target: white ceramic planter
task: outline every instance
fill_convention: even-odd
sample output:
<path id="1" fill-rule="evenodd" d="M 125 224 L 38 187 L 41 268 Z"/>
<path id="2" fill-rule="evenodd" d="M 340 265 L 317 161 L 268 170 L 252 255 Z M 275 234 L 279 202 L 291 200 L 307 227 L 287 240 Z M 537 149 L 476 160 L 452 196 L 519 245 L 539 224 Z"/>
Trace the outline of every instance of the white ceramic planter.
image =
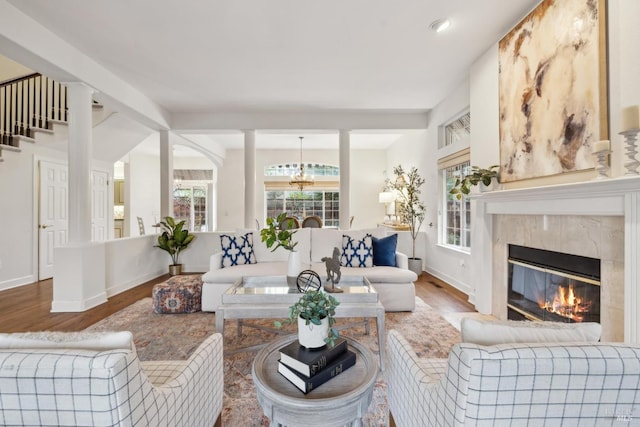
<path id="1" fill-rule="evenodd" d="M 287 281 L 289 285 L 295 287 L 296 285 L 297 276 L 299 275 L 302 270 L 302 266 L 300 257 L 300 253 L 296 251 L 290 251 L 288 259 L 287 276 Z"/>
<path id="2" fill-rule="evenodd" d="M 306 325 L 306 320 L 300 317 L 298 319 L 298 339 L 301 345 L 307 348 L 317 348 L 325 346 L 326 344 L 324 340 L 328 335 L 329 327 L 328 318 L 321 319 L 321 325 L 316 325 L 310 322 L 309 325 Z"/>
<path id="3" fill-rule="evenodd" d="M 409 258 L 408 261 L 408 269 L 416 273 L 416 275 L 421 276 L 422 272 L 422 259 L 420 258 Z"/>

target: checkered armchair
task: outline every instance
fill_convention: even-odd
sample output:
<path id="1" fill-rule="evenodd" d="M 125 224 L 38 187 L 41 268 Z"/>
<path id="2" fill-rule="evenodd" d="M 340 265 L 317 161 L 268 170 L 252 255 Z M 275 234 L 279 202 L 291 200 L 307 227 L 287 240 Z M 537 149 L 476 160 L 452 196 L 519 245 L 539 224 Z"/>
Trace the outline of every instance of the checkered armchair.
<path id="1" fill-rule="evenodd" d="M 221 412 L 223 395 L 223 351 L 221 334 L 215 334 L 207 338 L 194 352 L 188 360 L 140 362 L 128 331 L 110 334 L 54 333 L 16 334 L 0 334 L 0 425 L 113 426 L 213 426 Z"/>
<path id="2" fill-rule="evenodd" d="M 640 346 L 612 343 L 516 343 L 485 346 L 464 343 L 454 346 L 448 359 L 419 359 L 408 342 L 396 330 L 388 333 L 388 368 L 386 373 L 390 411 L 397 426 L 473 426 L 515 425 L 591 426 L 610 425 L 622 421 L 627 422 L 640 420 Z"/>

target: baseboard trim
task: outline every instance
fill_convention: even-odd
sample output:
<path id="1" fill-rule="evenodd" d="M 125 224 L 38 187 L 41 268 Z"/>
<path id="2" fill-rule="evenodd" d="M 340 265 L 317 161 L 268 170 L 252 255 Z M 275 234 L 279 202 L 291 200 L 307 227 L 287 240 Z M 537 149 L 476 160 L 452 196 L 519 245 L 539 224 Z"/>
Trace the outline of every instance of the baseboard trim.
<path id="1" fill-rule="evenodd" d="M 0 283 L 0 291 L 14 288 L 33 283 L 37 281 L 35 275 L 29 275 L 9 280 Z"/>
<path id="2" fill-rule="evenodd" d="M 455 279 L 455 278 L 433 268 L 427 267 L 425 271 L 430 274 L 445 282 L 449 284 L 456 289 L 468 296 L 470 303 L 472 299 L 476 299 L 473 290 L 470 286 Z"/>

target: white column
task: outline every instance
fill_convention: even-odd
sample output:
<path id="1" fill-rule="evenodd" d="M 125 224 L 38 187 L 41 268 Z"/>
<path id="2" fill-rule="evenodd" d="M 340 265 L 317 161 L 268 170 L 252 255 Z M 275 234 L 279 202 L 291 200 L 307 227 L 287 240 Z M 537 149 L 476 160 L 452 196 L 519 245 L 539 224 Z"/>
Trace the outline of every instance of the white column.
<path id="1" fill-rule="evenodd" d="M 68 93 L 68 101 L 70 116 L 69 120 L 68 151 L 68 164 L 69 172 L 68 187 L 69 195 L 68 199 L 69 213 L 69 243 L 91 242 L 91 172 L 92 150 L 92 99 L 93 89 L 82 83 L 67 83 Z"/>
<path id="2" fill-rule="evenodd" d="M 625 223 L 624 228 L 625 232 L 624 287 L 624 317 L 625 321 L 624 330 L 624 342 L 636 344 L 640 343 L 640 316 L 637 309 L 640 305 L 640 269 L 638 265 L 638 259 L 640 259 L 640 192 L 630 192 L 625 195 Z"/>
<path id="3" fill-rule="evenodd" d="M 255 136 L 255 130 L 245 130 L 244 133 L 244 228 L 251 229 L 255 228 L 256 213 L 255 211 L 256 189 L 256 159 Z"/>
<path id="4" fill-rule="evenodd" d="M 52 312 L 80 312 L 106 302 L 106 267 L 105 242 L 91 242 L 91 190 L 92 134 L 92 89 L 83 83 L 73 82 L 67 84 L 67 92 L 69 111 L 68 164 L 68 203 L 69 235 L 68 244 L 54 249 L 54 266 Z"/>
<path id="5" fill-rule="evenodd" d="M 471 200 L 472 205 L 471 210 L 473 216 L 471 222 L 474 225 L 471 230 L 471 247 L 475 249 L 472 257 L 470 257 L 471 280 L 472 292 L 469 296 L 469 302 L 475 305 L 476 310 L 481 313 L 486 314 L 490 314 L 494 313 L 493 308 L 492 292 L 493 276 L 493 245 L 492 238 L 493 234 L 492 225 L 493 216 L 486 213 L 486 203 L 480 200 Z"/>
<path id="6" fill-rule="evenodd" d="M 340 130 L 339 135 L 339 156 L 340 178 L 340 184 L 339 188 L 340 196 L 340 210 L 339 212 L 340 224 L 339 228 L 345 230 L 349 229 L 350 215 L 350 132 L 347 130 Z"/>
<path id="7" fill-rule="evenodd" d="M 169 130 L 162 130 L 159 132 L 160 169 L 160 214 L 162 219 L 168 216 L 173 216 L 173 160 L 172 147 L 169 138 Z"/>

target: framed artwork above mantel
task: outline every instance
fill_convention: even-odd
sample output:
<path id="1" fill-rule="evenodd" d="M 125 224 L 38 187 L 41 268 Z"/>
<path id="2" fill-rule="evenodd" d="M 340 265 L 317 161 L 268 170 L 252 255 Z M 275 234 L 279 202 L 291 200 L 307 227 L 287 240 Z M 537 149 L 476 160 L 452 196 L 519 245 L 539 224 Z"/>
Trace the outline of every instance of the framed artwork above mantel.
<path id="1" fill-rule="evenodd" d="M 499 86 L 500 182 L 508 182 L 554 175 L 593 168 L 595 164 L 591 146 L 597 141 L 608 138 L 608 113 L 606 31 L 606 0 L 544 0 L 499 42 Z"/>

